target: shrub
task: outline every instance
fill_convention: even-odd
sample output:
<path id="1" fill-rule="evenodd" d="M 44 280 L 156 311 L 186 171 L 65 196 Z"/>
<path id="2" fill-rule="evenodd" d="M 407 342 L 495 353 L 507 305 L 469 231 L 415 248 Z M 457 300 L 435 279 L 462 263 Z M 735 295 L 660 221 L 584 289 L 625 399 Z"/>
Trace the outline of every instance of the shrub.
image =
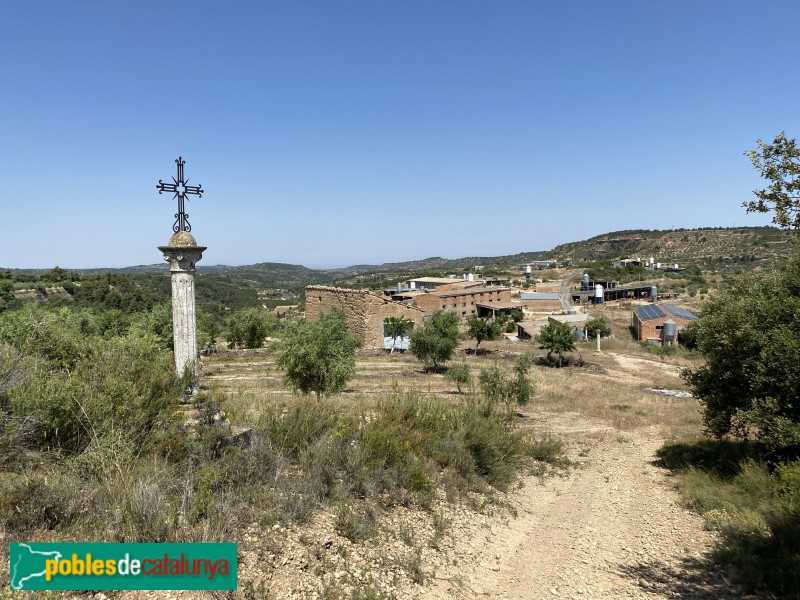
<path id="1" fill-rule="evenodd" d="M 528 376 L 528 371 L 530 367 L 530 357 L 526 353 L 516 357 L 511 377 L 506 376 L 495 366 L 480 370 L 479 381 L 483 395 L 492 402 L 502 402 L 509 405 L 513 403 L 524 405 L 528 403 L 535 389 Z"/>
<path id="2" fill-rule="evenodd" d="M 598 333 L 603 338 L 609 337 L 611 334 L 611 328 L 605 320 L 592 318 L 588 320 L 586 324 L 586 334 L 589 339 L 595 339 Z"/>
<path id="3" fill-rule="evenodd" d="M 252 348 L 260 348 L 266 337 L 274 333 L 278 327 L 278 319 L 276 315 L 261 308 L 254 307 L 240 310 L 231 315 L 227 320 L 227 338 L 231 347 Z"/>

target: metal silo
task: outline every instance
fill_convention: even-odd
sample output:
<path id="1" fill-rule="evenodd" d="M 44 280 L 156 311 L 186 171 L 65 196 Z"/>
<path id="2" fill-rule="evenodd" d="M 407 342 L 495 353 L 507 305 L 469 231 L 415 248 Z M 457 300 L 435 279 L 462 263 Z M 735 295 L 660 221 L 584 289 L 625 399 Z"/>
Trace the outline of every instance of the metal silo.
<path id="1" fill-rule="evenodd" d="M 664 342 L 670 345 L 675 341 L 677 334 L 677 325 L 675 321 L 671 319 L 664 322 L 662 333 Z"/>
<path id="2" fill-rule="evenodd" d="M 589 289 L 589 285 L 590 279 L 588 274 L 584 274 L 583 277 L 582 284 L 582 288 L 583 290 L 587 290 Z"/>
<path id="3" fill-rule="evenodd" d="M 658 293 L 657 286 L 653 285 L 650 289 L 650 296 L 654 303 L 655 302 L 656 302 L 658 298 Z"/>

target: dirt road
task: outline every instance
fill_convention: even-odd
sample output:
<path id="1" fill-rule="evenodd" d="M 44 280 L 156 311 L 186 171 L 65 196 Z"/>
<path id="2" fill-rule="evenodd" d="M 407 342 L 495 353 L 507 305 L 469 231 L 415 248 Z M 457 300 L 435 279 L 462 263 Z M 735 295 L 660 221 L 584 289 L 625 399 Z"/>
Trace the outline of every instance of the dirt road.
<path id="1" fill-rule="evenodd" d="M 486 528 L 452 532 L 455 538 L 468 541 L 455 548 L 456 566 L 438 574 L 438 582 L 428 597 L 441 598 L 575 599 L 580 598 L 738 598 L 736 591 L 707 563 L 714 535 L 704 530 L 701 518 L 680 506 L 676 492 L 670 486 L 668 473 L 654 464 L 656 449 L 662 444 L 655 429 L 623 433 L 574 413 L 530 414 L 534 429 L 547 430 L 568 440 L 571 458 L 580 464 L 565 477 L 545 480 L 527 479 L 523 488 L 511 496 L 519 516 Z"/>

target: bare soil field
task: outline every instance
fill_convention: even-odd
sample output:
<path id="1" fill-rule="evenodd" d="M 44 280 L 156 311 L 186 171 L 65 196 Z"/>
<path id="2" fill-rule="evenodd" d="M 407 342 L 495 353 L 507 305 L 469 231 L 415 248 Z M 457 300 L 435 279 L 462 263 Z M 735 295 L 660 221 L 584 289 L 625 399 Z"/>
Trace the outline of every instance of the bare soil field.
<path id="1" fill-rule="evenodd" d="M 742 596 L 708 561 L 715 534 L 704 529 L 701 518 L 681 506 L 668 472 L 657 465 L 655 451 L 668 439 L 694 439 L 701 435 L 699 405 L 693 398 L 664 396 L 651 388 L 684 390 L 679 370 L 691 363 L 684 358 L 657 358 L 620 343 L 600 355 L 585 343 L 578 361 L 563 369 L 535 365 L 531 370 L 537 394 L 532 403 L 517 413 L 520 425 L 539 435 L 552 435 L 563 441 L 571 466 L 555 473 L 529 472 L 508 492 L 448 503 L 441 492 L 430 510 L 403 507 L 373 515 L 378 534 L 357 544 L 337 534 L 333 511 L 319 512 L 309 524 L 263 530 L 254 522 L 240 540 L 240 594 L 255 598 L 629 598 L 733 598 Z M 202 378 L 206 385 L 227 395 L 226 408 L 235 423 L 246 424 L 267 403 L 287 404 L 294 398 L 276 370 L 270 350 L 231 352 L 203 361 Z M 358 356 L 357 373 L 345 392 L 329 401 L 345 406 L 369 407 L 378 398 L 397 390 L 436 396 L 444 402 L 462 402 L 452 383 L 439 374 L 425 374 L 411 355 L 366 353 Z M 468 356 L 466 343 L 458 351 L 476 376 L 481 368 L 493 364 L 507 366 L 518 352 L 541 353 L 532 344 L 495 341 L 486 355 Z"/>

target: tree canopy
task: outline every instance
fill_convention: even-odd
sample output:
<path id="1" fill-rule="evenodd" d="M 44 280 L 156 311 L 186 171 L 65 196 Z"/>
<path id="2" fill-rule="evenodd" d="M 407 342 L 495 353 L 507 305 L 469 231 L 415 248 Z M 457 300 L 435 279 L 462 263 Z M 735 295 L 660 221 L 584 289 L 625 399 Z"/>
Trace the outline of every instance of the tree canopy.
<path id="1" fill-rule="evenodd" d="M 741 436 L 754 435 L 772 447 L 800 445 L 800 404 L 797 399 L 800 388 L 800 251 L 779 271 L 759 277 L 742 279 L 731 289 L 714 295 L 704 306 L 702 319 L 691 325 L 698 349 L 706 358 L 705 365 L 684 372 L 684 376 L 704 406 L 704 422 L 708 431 L 718 438 L 730 433 Z"/>
<path id="2" fill-rule="evenodd" d="M 794 139 L 787 138 L 784 132 L 780 132 L 770 145 L 757 139 L 758 148 L 745 153 L 763 178 L 771 182 L 767 188 L 753 191 L 757 199 L 743 202 L 748 212 L 767 212 L 774 211 L 773 222 L 781 227 L 796 229 L 800 228 L 800 151 Z"/>
<path id="3" fill-rule="evenodd" d="M 501 333 L 501 329 L 499 324 L 488 319 L 479 317 L 474 315 L 468 319 L 468 338 L 476 340 L 476 353 L 480 342 L 494 340 L 500 337 Z"/>
<path id="4" fill-rule="evenodd" d="M 394 351 L 397 337 L 402 338 L 410 332 L 413 326 L 413 322 L 411 320 L 404 317 L 387 317 L 384 321 L 384 330 L 386 335 L 392 337 L 392 347 L 390 351 L 390 355 Z"/>
<path id="5" fill-rule="evenodd" d="M 413 329 L 411 336 L 411 350 L 418 359 L 425 365 L 426 369 L 438 369 L 441 364 L 452 358 L 459 341 L 459 317 L 454 313 L 439 310 L 433 313 L 423 326 Z"/>
<path id="6" fill-rule="evenodd" d="M 287 325 L 277 346 L 276 366 L 284 372 L 284 379 L 291 387 L 304 393 L 314 392 L 318 400 L 324 395 L 330 395 L 342 391 L 346 383 L 355 372 L 355 351 L 361 344 L 360 340 L 348 330 L 343 312 L 337 308 L 320 315 L 316 321 L 297 321 Z"/>
<path id="7" fill-rule="evenodd" d="M 548 361 L 554 351 L 559 356 L 559 366 L 562 365 L 564 353 L 574 351 L 576 346 L 575 336 L 575 332 L 571 326 L 565 323 L 555 321 L 551 321 L 545 326 L 541 330 L 536 339 L 540 346 L 548 351 Z"/>
<path id="8" fill-rule="evenodd" d="M 457 387 L 457 391 L 460 395 L 462 392 L 462 385 L 469 385 L 473 382 L 468 363 L 462 362 L 451 364 L 448 368 L 445 374 L 445 378 L 455 383 Z"/>

